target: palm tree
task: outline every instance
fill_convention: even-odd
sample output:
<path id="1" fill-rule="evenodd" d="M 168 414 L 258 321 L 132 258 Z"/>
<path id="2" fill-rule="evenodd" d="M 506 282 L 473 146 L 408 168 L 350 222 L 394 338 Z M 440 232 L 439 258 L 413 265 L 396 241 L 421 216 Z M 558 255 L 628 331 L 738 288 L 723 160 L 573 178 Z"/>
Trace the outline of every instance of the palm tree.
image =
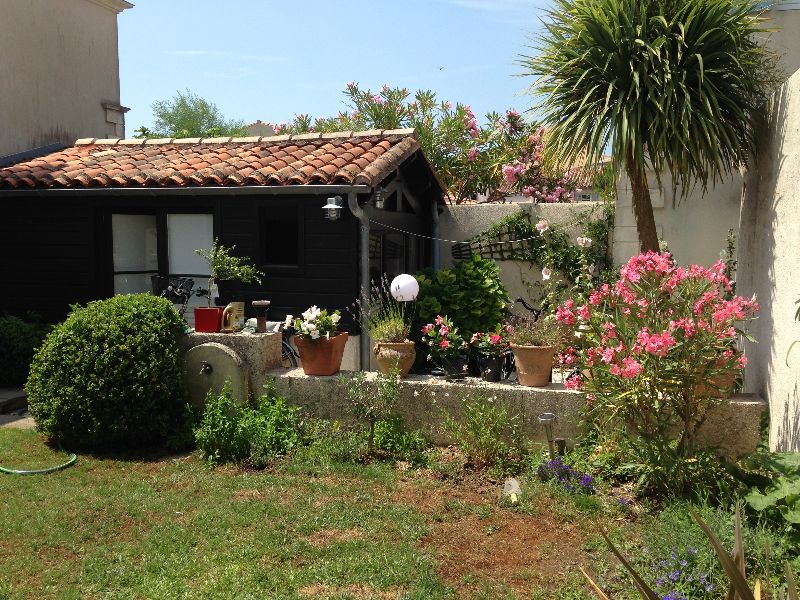
<path id="1" fill-rule="evenodd" d="M 759 44 L 766 32 L 762 22 L 763 0 L 553 0 L 555 6 L 548 11 L 534 47 L 535 55 L 520 58 L 526 74 L 537 78 L 532 89 L 541 96 L 537 108 L 549 130 L 548 145 L 552 160 L 561 165 L 597 164 L 609 144 L 616 173 L 625 168 L 631 184 L 634 211 L 642 250 L 659 250 L 658 241 L 646 174 L 650 167 L 660 182 L 662 173 L 668 172 L 683 196 L 698 182 L 703 188 L 744 165 L 755 148 L 755 119 L 762 112 L 777 80 L 774 54 Z"/>

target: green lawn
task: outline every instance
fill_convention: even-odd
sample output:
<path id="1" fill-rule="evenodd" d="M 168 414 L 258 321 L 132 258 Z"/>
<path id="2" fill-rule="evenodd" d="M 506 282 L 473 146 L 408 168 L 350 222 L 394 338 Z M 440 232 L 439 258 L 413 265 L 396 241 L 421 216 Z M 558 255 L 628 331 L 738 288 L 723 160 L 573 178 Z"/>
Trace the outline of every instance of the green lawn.
<path id="1" fill-rule="evenodd" d="M 74 467 L 48 476 L 0 476 L 0 597 L 19 598 L 462 598 L 589 598 L 576 567 L 591 560 L 592 552 L 605 556 L 596 540 L 597 523 L 613 520 L 596 502 L 583 508 L 540 485 L 531 486 L 521 508 L 503 507 L 496 494 L 500 484 L 480 479 L 456 484 L 438 481 L 427 472 L 399 471 L 387 465 L 341 466 L 319 469 L 288 461 L 267 472 L 255 472 L 229 468 L 210 470 L 194 455 L 129 459 L 81 456 Z M 0 465 L 32 469 L 62 462 L 64 456 L 45 447 L 36 432 L 0 429 Z"/>

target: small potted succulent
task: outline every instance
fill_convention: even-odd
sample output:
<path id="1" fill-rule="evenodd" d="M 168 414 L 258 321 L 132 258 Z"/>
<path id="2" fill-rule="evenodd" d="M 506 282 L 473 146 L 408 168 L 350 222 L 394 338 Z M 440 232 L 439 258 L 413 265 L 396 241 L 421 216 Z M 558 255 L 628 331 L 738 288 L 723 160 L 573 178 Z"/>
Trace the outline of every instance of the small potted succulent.
<path id="1" fill-rule="evenodd" d="M 323 376 L 334 375 L 340 371 L 344 350 L 348 337 L 348 332 L 338 332 L 338 324 L 341 318 L 340 311 L 330 311 L 313 306 L 301 314 L 301 318 L 294 319 L 295 341 L 300 357 L 301 364 L 306 375 L 314 375 Z M 290 322 L 293 317 L 289 315 L 286 322 Z"/>
<path id="2" fill-rule="evenodd" d="M 537 320 L 527 317 L 517 319 L 511 328 L 508 335 L 511 348 L 514 354 L 516 368 L 519 383 L 524 386 L 543 387 L 547 386 L 551 378 L 554 357 L 556 353 L 563 344 L 565 336 L 565 329 L 549 316 Z"/>
<path id="3" fill-rule="evenodd" d="M 421 330 L 423 337 L 422 342 L 428 346 L 428 360 L 436 362 L 443 370 L 448 379 L 463 379 L 466 375 L 468 367 L 468 361 L 466 353 L 467 345 L 465 341 L 460 335 L 458 330 L 446 316 L 437 315 L 433 323 L 426 324 Z"/>
<path id="4" fill-rule="evenodd" d="M 219 239 L 215 239 L 210 249 L 196 249 L 195 253 L 205 259 L 208 265 L 209 278 L 208 283 L 208 307 L 194 307 L 195 327 L 196 332 L 206 332 L 215 333 L 220 331 L 224 307 L 212 307 L 213 291 L 215 284 L 221 281 L 237 280 L 246 283 L 256 282 L 260 284 L 264 273 L 251 264 L 249 257 L 238 257 L 231 254 L 235 246 L 227 247 L 219 243 Z"/>
<path id="5" fill-rule="evenodd" d="M 497 326 L 495 331 L 486 333 L 480 332 L 474 333 L 470 341 L 470 345 L 477 354 L 477 360 L 482 379 L 486 381 L 496 382 L 500 380 L 501 376 L 503 358 L 509 346 L 507 335 L 507 329 L 501 326 Z"/>

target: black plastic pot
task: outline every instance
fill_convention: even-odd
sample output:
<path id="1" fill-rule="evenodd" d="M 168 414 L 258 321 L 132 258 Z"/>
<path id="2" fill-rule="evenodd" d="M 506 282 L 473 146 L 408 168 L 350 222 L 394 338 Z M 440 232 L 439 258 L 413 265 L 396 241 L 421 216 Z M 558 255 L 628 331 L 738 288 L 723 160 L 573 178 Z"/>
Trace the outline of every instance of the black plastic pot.
<path id="1" fill-rule="evenodd" d="M 440 363 L 445 375 L 446 379 L 451 380 L 459 380 L 464 379 L 467 375 L 468 358 L 464 355 L 457 355 L 453 356 L 444 356 L 440 357 Z"/>
<path id="2" fill-rule="evenodd" d="M 477 360 L 479 365 L 481 380 L 492 382 L 500 382 L 502 371 L 502 358 L 497 356 L 479 356 Z"/>

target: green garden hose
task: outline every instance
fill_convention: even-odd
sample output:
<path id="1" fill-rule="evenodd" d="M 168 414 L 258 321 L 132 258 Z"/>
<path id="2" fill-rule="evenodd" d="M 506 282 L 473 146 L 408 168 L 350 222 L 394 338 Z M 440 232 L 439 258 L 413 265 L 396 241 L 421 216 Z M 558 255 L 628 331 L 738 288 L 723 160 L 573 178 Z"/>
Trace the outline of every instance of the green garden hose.
<path id="1" fill-rule="evenodd" d="M 25 470 L 11 469 L 0 466 L 0 473 L 15 475 L 30 475 L 47 474 L 59 471 L 60 470 L 65 469 L 73 465 L 77 460 L 77 455 L 73 452 L 66 462 L 57 466 L 43 469 L 29 470 Z M 59 449 L 63 451 L 63 447 Z"/>

